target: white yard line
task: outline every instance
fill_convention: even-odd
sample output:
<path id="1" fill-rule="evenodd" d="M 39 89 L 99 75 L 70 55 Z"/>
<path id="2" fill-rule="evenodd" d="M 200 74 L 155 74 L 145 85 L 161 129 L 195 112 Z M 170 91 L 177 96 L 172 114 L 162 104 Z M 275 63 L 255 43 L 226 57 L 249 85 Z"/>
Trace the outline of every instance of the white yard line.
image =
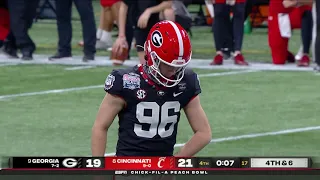
<path id="1" fill-rule="evenodd" d="M 0 64 L 0 67 L 9 66 L 18 65 L 18 63 L 2 63 L 4 64 Z"/>
<path id="2" fill-rule="evenodd" d="M 271 70 L 280 71 L 311 71 L 313 67 L 298 67 L 294 64 L 287 64 L 282 66 L 276 65 L 269 63 L 261 63 L 253 61 L 250 61 L 250 66 L 239 66 L 234 64 L 232 60 L 226 60 L 222 66 L 210 66 L 209 64 L 213 59 L 193 59 L 189 66 L 193 68 L 216 69 L 235 69 L 239 70 L 250 69 L 262 70 L 273 71 Z M 44 55 L 34 54 L 34 60 L 32 61 L 13 60 L 8 58 L 4 55 L 0 54 L 0 63 L 11 63 L 13 62 L 19 64 L 52 64 L 80 66 L 112 66 L 112 62 L 108 56 L 97 56 L 95 61 L 86 62 L 82 62 L 82 56 L 73 56 L 72 60 L 65 61 L 61 60 L 55 61 L 48 61 L 48 55 Z M 133 66 L 140 62 L 137 57 L 132 57 L 132 59 L 128 61 L 125 61 L 124 66 Z"/>
<path id="3" fill-rule="evenodd" d="M 0 100 L 10 98 L 21 97 L 30 96 L 41 95 L 50 94 L 54 94 L 68 92 L 83 90 L 93 89 L 98 88 L 103 88 L 103 85 L 94 85 L 92 86 L 78 87 L 62 89 L 49 90 L 43 91 L 34 92 L 26 93 L 20 93 L 16 94 L 4 95 L 0 96 Z M 218 76 L 222 76 L 238 74 L 242 74 L 252 72 L 257 72 L 257 70 L 247 70 L 243 71 L 225 72 L 218 73 L 200 74 L 199 73 L 199 77 L 203 77 Z"/>
<path id="4" fill-rule="evenodd" d="M 271 136 L 289 134 L 294 133 L 311 131 L 316 130 L 320 130 L 320 126 L 313 126 L 309 127 L 299 128 L 292 129 L 288 129 L 277 131 L 261 133 L 256 133 L 243 135 L 226 137 L 222 138 L 213 139 L 209 142 L 211 143 L 214 143 L 230 141 L 234 141 L 244 139 L 256 138 L 261 137 Z M 181 143 L 183 144 L 175 144 L 175 147 L 181 147 L 185 145 L 185 143 Z M 105 156 L 111 156 L 115 155 L 115 153 L 106 153 Z"/>
<path id="5" fill-rule="evenodd" d="M 220 76 L 233 75 L 247 73 L 252 72 L 256 72 L 260 70 L 246 70 L 244 71 L 233 71 L 229 72 L 213 73 L 203 74 L 199 74 L 199 77 L 209 77 Z"/>
<path id="6" fill-rule="evenodd" d="M 0 96 L 0 100 L 8 98 L 20 97 L 31 96 L 39 95 L 52 94 L 68 92 L 74 91 L 85 90 L 97 88 L 101 88 L 104 86 L 102 85 L 96 85 L 92 86 L 78 87 L 73 88 L 59 89 L 43 91 L 35 92 L 25 93 L 13 94 Z"/>
<path id="7" fill-rule="evenodd" d="M 72 67 L 68 67 L 64 69 L 66 70 L 78 70 L 87 69 L 94 68 L 97 66 L 76 66 Z"/>

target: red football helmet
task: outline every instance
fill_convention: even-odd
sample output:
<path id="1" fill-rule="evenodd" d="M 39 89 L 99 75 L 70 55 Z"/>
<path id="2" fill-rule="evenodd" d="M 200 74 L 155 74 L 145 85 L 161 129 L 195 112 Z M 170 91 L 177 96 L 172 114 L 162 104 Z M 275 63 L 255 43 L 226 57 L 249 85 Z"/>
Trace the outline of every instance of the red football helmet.
<path id="1" fill-rule="evenodd" d="M 154 25 L 151 29 L 149 33 L 146 41 L 144 45 L 144 48 L 146 56 L 146 63 L 149 69 L 149 73 L 154 77 L 157 82 L 164 86 L 168 87 L 172 87 L 178 84 L 183 78 L 185 69 L 188 64 L 191 60 L 192 50 L 190 39 L 187 32 L 178 24 L 174 22 L 170 21 L 161 21 Z M 159 67 L 160 63 L 164 63 L 169 66 L 176 67 L 175 76 L 170 78 L 165 77 L 160 71 Z"/>

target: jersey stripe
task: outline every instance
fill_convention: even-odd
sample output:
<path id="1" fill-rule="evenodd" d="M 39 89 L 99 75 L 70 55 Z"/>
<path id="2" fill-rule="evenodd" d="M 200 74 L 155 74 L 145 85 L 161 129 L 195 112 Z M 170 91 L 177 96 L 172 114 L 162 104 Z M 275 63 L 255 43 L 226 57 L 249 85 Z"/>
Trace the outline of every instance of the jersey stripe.
<path id="1" fill-rule="evenodd" d="M 184 52 L 184 46 L 181 33 L 179 30 L 179 29 L 176 24 L 171 21 L 168 21 L 172 26 L 174 29 L 176 33 L 178 39 L 179 47 L 179 55 L 178 60 L 182 60 L 182 59 Z"/>

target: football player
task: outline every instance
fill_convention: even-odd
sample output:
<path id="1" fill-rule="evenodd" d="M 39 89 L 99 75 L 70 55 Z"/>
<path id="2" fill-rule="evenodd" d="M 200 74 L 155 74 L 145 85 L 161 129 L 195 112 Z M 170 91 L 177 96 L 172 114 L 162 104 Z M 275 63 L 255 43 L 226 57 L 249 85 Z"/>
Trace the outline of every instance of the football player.
<path id="1" fill-rule="evenodd" d="M 305 5 L 312 5 L 312 3 L 314 3 L 315 9 L 314 20 L 315 18 L 315 27 L 316 25 L 315 32 L 315 42 L 314 51 L 316 66 L 314 69 L 315 71 L 320 72 L 320 35 L 319 37 L 320 29 L 320 6 L 319 1 L 307 0 L 284 0 L 283 2 L 283 6 L 286 7 L 296 6 Z"/>
<path id="2" fill-rule="evenodd" d="M 101 10 L 100 16 L 99 27 L 97 28 L 96 37 L 97 38 L 96 45 L 96 49 L 103 50 L 108 50 L 112 45 L 112 31 L 114 23 L 119 24 L 117 23 L 118 19 L 118 15 L 120 4 L 120 0 L 100 0 Z M 80 40 L 79 44 L 80 46 L 84 46 L 84 42 Z"/>
<path id="3" fill-rule="evenodd" d="M 200 103 L 199 95 L 201 91 L 199 80 L 196 73 L 186 67 L 190 62 L 192 53 L 190 40 L 186 31 L 178 24 L 171 21 L 161 21 L 153 26 L 148 35 L 147 40 L 144 45 L 147 63 L 144 65 L 140 64 L 131 68 L 114 70 L 106 78 L 104 90 L 107 92 L 102 102 L 92 129 L 92 143 L 91 147 L 93 156 L 104 156 L 106 149 L 107 133 L 117 114 L 119 118 L 118 140 L 116 151 L 116 156 L 181 156 L 186 157 L 194 155 L 206 146 L 211 141 L 211 129 L 206 115 Z M 191 139 L 174 155 L 173 153 L 176 140 L 178 124 L 180 117 L 180 110 L 183 109 L 194 133 Z"/>
<path id="4" fill-rule="evenodd" d="M 310 46 L 312 37 L 310 36 L 312 33 L 312 29 L 307 25 L 301 26 L 302 22 L 308 24 L 309 18 L 307 17 L 311 15 L 311 6 L 307 5 L 298 4 L 290 0 L 284 0 L 279 2 L 278 0 L 270 0 L 269 8 L 268 27 L 268 37 L 269 45 L 271 52 L 273 64 L 279 65 L 283 65 L 287 62 L 294 62 L 294 55 L 288 51 L 288 43 L 292 34 L 292 29 L 303 28 L 301 35 L 303 36 L 303 41 L 305 49 L 304 51 L 305 53 L 303 57 L 297 62 L 297 66 L 302 67 L 306 67 L 310 65 L 310 60 L 307 54 Z M 308 29 L 310 31 L 308 34 Z"/>

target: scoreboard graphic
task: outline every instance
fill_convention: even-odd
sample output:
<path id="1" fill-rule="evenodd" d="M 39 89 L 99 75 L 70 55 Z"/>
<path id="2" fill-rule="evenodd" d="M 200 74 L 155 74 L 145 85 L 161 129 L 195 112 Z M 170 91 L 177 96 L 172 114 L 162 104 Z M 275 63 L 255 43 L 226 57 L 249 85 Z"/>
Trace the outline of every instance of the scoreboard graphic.
<path id="1" fill-rule="evenodd" d="M 0 164 L 0 176 L 12 174 L 17 175 L 40 174 L 57 174 L 61 173 L 65 174 L 94 175 L 211 175 L 226 175 L 230 174 L 239 175 L 273 175 L 277 174 L 316 175 L 320 175 L 320 170 L 310 157 L 2 157 Z"/>

